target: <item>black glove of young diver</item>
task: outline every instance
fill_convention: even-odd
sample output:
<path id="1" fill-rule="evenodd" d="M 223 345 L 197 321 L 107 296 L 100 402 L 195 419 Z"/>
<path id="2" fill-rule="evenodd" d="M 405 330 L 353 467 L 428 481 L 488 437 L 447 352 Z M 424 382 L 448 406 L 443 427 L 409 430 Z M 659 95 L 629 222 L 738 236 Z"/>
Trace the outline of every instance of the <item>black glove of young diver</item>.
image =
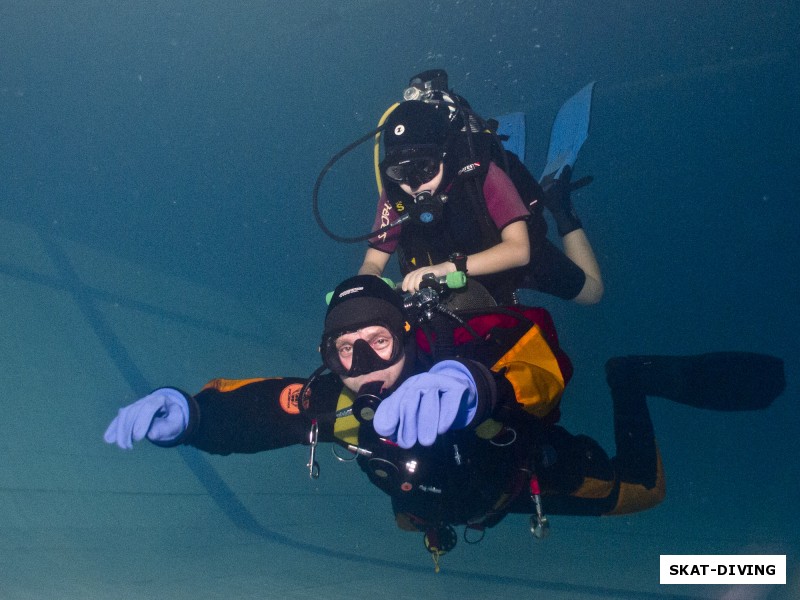
<path id="1" fill-rule="evenodd" d="M 546 176 L 541 183 L 544 193 L 542 200 L 544 205 L 553 216 L 560 236 L 564 236 L 573 231 L 582 228 L 582 224 L 571 203 L 570 197 L 572 169 L 568 164 L 562 171 L 561 175 L 558 179 L 554 179 L 550 176 Z"/>

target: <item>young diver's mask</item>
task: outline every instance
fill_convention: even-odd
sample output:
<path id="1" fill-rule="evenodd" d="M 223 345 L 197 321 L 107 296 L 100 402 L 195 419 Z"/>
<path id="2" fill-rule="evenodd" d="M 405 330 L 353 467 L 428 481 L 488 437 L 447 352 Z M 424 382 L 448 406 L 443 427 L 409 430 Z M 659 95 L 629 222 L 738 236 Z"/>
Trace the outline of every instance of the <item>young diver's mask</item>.
<path id="1" fill-rule="evenodd" d="M 383 173 L 390 180 L 398 184 L 407 184 L 413 189 L 417 189 L 432 180 L 438 175 L 441 165 L 443 153 L 439 152 L 435 154 L 416 156 L 412 155 L 393 159 L 391 157 L 383 161 Z"/>

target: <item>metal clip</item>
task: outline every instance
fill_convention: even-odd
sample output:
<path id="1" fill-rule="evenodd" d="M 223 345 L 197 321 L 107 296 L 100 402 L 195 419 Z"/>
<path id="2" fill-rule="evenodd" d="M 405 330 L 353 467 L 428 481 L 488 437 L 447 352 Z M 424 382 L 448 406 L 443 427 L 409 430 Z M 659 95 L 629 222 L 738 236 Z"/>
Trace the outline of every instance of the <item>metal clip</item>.
<path id="1" fill-rule="evenodd" d="M 549 532 L 549 522 L 547 516 L 544 514 L 541 497 L 541 492 L 538 479 L 536 474 L 532 474 L 530 481 L 530 487 L 531 497 L 534 503 L 536 514 L 530 517 L 530 530 L 533 536 L 538 539 L 542 539 L 548 536 Z"/>
<path id="2" fill-rule="evenodd" d="M 311 479 L 315 479 L 319 478 L 320 472 L 319 464 L 316 460 L 316 452 L 318 441 L 318 436 L 319 428 L 317 420 L 312 420 L 312 422 L 309 434 L 310 454 L 307 466 L 309 470 L 309 476 Z"/>
<path id="3" fill-rule="evenodd" d="M 454 458 L 456 465 L 461 466 L 462 464 L 462 457 L 459 451 L 458 445 L 454 444 L 453 446 L 454 450 Z"/>
<path id="4" fill-rule="evenodd" d="M 490 441 L 491 444 L 498 447 L 505 447 L 509 446 L 515 442 L 517 438 L 517 434 L 514 429 L 506 426 L 503 426 L 500 432 L 493 437 Z M 502 438 L 499 441 L 498 438 Z"/>

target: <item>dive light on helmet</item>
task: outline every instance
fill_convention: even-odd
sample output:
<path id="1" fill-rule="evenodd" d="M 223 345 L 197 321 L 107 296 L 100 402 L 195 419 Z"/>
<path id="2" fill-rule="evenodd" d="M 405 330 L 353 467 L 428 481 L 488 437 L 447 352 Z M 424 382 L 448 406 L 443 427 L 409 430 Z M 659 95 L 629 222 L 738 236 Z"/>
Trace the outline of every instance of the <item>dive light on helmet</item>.
<path id="1" fill-rule="evenodd" d="M 411 101 L 420 100 L 424 93 L 423 89 L 413 86 L 412 86 L 405 89 L 403 93 L 403 99 L 406 101 Z"/>
<path id="2" fill-rule="evenodd" d="M 441 69 L 433 69 L 418 74 L 412 77 L 409 82 L 409 87 L 404 90 L 403 97 L 405 101 L 414 100 L 425 100 L 430 98 L 434 92 L 448 92 L 448 76 L 445 70 Z"/>

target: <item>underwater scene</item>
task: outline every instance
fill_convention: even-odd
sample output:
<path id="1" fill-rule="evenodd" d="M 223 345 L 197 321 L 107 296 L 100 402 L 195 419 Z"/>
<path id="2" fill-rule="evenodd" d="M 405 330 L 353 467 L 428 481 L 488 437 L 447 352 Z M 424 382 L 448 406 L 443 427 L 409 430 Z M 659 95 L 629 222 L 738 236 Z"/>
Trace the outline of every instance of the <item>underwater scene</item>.
<path id="1" fill-rule="evenodd" d="M 798 457 L 800 354 L 800 175 L 800 3 L 784 0 L 718 2 L 446 0 L 311 2 L 153 0 L 148 2 L 0 1 L 0 385 L 0 598 L 336 599 L 365 597 L 607 599 L 671 598 L 800 599 L 800 461 Z M 575 372 L 562 394 L 560 425 L 591 438 L 614 457 L 614 413 L 604 365 L 611 356 L 694 355 L 724 351 L 766 354 L 783 360 L 787 387 L 769 406 L 747 411 L 709 410 L 653 396 L 647 402 L 666 481 L 666 497 L 650 510 L 613 516 L 547 515 L 549 536 L 531 535 L 531 514 L 513 513 L 474 537 L 457 526 L 458 544 L 438 557 L 427 549 L 421 533 L 399 529 L 390 498 L 325 443 L 316 450 L 319 478 L 309 478 L 307 439 L 265 452 L 211 454 L 185 444 L 166 449 L 142 439 L 128 452 L 103 439 L 119 410 L 165 385 L 196 394 L 212 379 L 307 378 L 320 366 L 320 342 L 328 292 L 360 269 L 368 243 L 330 237 L 361 238 L 372 230 L 378 200 L 372 136 L 388 109 L 401 100 L 412 76 L 439 68 L 447 72 L 449 88 L 485 119 L 521 113 L 525 121 L 515 133 L 525 164 L 537 180 L 546 170 L 552 129 L 561 105 L 592 83 L 590 121 L 572 179 L 593 178 L 570 196 L 603 274 L 604 294 L 598 303 L 583 305 L 529 289 L 519 292 L 522 303 L 548 310 Z M 661 582 L 660 557 L 669 555 L 784 556 L 785 584 Z M 549 239 L 560 248 L 559 226 L 545 210 Z M 402 280 L 394 256 L 384 275 Z M 756 380 L 754 394 L 775 382 Z"/>

